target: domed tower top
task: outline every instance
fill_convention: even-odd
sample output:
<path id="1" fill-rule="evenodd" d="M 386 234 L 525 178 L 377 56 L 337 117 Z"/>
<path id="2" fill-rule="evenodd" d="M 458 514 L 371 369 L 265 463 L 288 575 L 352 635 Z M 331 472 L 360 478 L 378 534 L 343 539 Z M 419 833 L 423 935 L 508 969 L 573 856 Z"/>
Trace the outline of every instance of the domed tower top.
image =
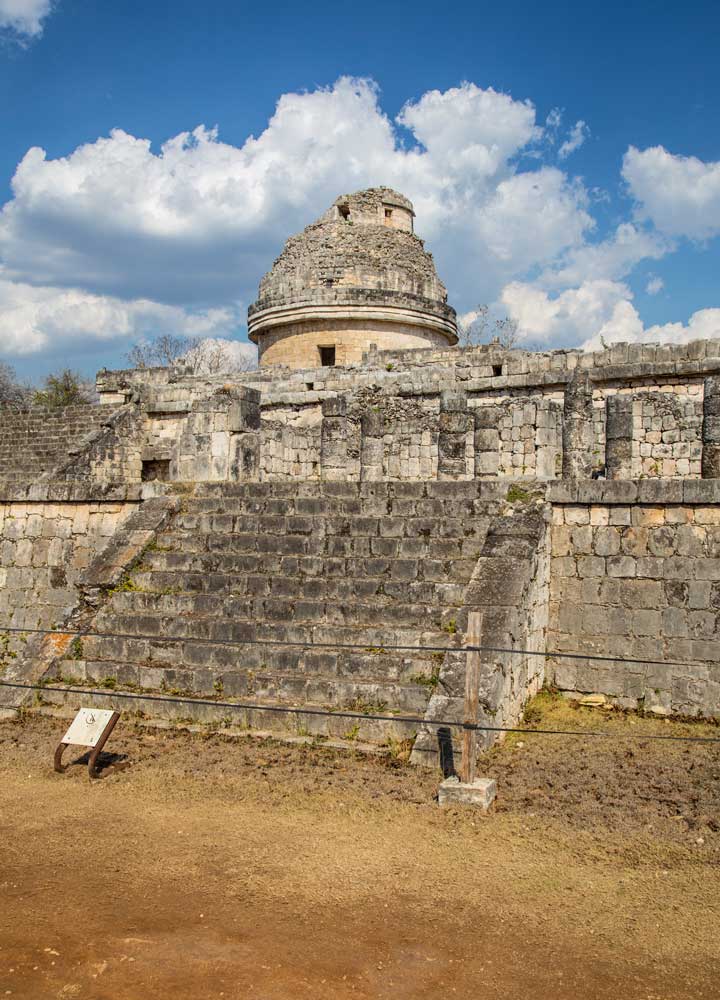
<path id="1" fill-rule="evenodd" d="M 411 201 L 390 188 L 380 187 L 340 196 L 319 220 L 289 240 L 270 272 L 261 281 L 257 300 L 248 311 L 249 337 L 259 345 L 261 365 L 282 364 L 298 368 L 357 362 L 373 342 L 380 350 L 446 346 L 457 342 L 455 312 L 447 303 L 447 292 L 422 241 L 414 235 L 414 213 Z"/>
<path id="2" fill-rule="evenodd" d="M 414 219 L 415 215 L 412 203 L 409 199 L 393 189 L 385 187 L 377 187 L 347 195 L 341 195 L 320 221 L 333 221 L 339 218 L 356 224 L 381 225 L 410 232 L 414 232 Z"/>

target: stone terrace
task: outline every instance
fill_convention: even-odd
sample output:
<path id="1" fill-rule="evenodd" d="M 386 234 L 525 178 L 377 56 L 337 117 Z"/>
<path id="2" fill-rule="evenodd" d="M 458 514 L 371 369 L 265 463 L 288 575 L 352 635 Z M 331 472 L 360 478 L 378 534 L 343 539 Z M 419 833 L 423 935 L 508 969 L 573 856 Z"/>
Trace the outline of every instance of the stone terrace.
<path id="1" fill-rule="evenodd" d="M 204 485 L 188 498 L 91 625 L 91 629 L 128 638 L 84 637 L 81 657 L 60 663 L 61 675 L 95 683 L 113 678 L 121 685 L 301 707 L 388 713 L 460 718 L 465 656 L 451 651 L 461 645 L 469 608 L 484 610 L 484 637 L 497 646 L 536 641 L 534 590 L 545 529 L 542 505 L 508 506 L 503 490 L 480 484 L 297 484 Z M 530 690 L 538 688 L 543 663 L 498 657 L 486 666 L 481 697 L 482 717 L 497 721 L 516 713 Z M 417 725 L 353 720 L 304 716 L 290 719 L 304 730 L 342 735 L 349 731 L 377 741 L 414 734 Z M 248 713 L 251 725 L 278 728 L 284 720 L 260 710 Z M 436 752 L 433 739 L 424 739 L 416 751 Z M 393 650 L 396 645 L 436 649 Z"/>
<path id="2" fill-rule="evenodd" d="M 80 405 L 54 409 L 36 407 L 24 412 L 10 412 L 4 409 L 0 422 L 0 481 L 7 483 L 29 483 L 51 472 L 54 468 L 70 459 L 72 455 L 83 447 L 86 438 L 99 429 L 118 407 L 112 404 L 98 405 Z"/>

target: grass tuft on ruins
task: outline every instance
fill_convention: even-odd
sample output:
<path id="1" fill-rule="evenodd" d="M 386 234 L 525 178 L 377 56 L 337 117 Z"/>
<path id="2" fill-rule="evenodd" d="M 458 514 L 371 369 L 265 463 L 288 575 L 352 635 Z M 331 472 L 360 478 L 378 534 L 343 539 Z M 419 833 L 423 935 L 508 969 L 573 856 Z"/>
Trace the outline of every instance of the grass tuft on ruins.
<path id="1" fill-rule="evenodd" d="M 103 371 L 96 376 L 100 405 L 3 415 L 0 427 L 0 630 L 53 629 L 61 635 L 7 631 L 0 647 L 0 669 L 6 681 L 103 691 L 81 700 L 128 709 L 121 692 L 139 695 L 131 711 L 356 742 L 410 741 L 415 762 L 433 764 L 438 756 L 437 727 L 402 719 L 461 719 L 468 614 L 483 612 L 482 644 L 505 651 L 482 654 L 479 722 L 496 727 L 516 724 L 528 699 L 548 684 L 573 697 L 664 716 L 715 718 L 720 710 L 720 342 L 617 344 L 601 352 L 506 350 L 496 343 L 458 348 L 455 315 L 429 253 L 414 232 L 413 204 L 387 187 L 341 196 L 320 219 L 289 240 L 249 309 L 249 335 L 259 346 L 260 369 L 231 375 L 193 376 L 179 368 Z M 16 688 L 1 688 L 0 707 L 17 709 L 37 696 Z M 44 690 L 42 700 L 72 709 L 78 693 Z M 226 702 L 251 702 L 255 708 L 233 711 Z M 279 715 L 275 706 L 304 711 Z"/>

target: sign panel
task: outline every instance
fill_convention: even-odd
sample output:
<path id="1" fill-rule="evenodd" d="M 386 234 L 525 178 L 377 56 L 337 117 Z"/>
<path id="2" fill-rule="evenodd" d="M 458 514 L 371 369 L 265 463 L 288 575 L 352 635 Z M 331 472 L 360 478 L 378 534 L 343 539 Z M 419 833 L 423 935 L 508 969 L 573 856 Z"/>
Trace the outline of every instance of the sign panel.
<path id="1" fill-rule="evenodd" d="M 95 747 L 114 713 L 112 710 L 107 710 L 91 708 L 80 708 L 77 714 L 63 738 L 62 743 L 67 744 Z"/>

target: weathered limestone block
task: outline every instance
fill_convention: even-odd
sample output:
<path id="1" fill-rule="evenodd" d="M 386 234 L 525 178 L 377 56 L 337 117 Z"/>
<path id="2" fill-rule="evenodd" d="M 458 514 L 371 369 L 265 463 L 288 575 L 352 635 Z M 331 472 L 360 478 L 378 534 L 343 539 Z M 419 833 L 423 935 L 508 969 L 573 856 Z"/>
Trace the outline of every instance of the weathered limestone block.
<path id="1" fill-rule="evenodd" d="M 106 547 L 96 555 L 81 576 L 79 582 L 84 589 L 107 588 L 117 584 L 127 569 L 140 555 L 145 547 L 156 537 L 157 533 L 168 521 L 172 514 L 179 509 L 180 503 L 178 498 L 161 496 L 147 500 L 126 519 L 113 533 Z"/>
<path id="2" fill-rule="evenodd" d="M 616 394 L 606 398 L 606 476 L 610 479 L 632 479 L 633 415 L 634 400 L 632 395 Z"/>
<path id="3" fill-rule="evenodd" d="M 480 478 L 496 477 L 498 473 L 500 456 L 500 435 L 499 428 L 500 408 L 495 406 L 483 406 L 475 409 L 474 414 L 475 428 L 474 437 L 475 475 Z"/>
<path id="4" fill-rule="evenodd" d="M 242 387 L 233 391 L 233 400 L 228 409 L 227 418 L 227 428 L 230 435 L 230 457 L 229 478 L 234 481 L 244 481 L 258 479 L 260 463 L 261 396 L 259 391 L 248 387 Z"/>
<path id="5" fill-rule="evenodd" d="M 461 390 L 443 390 L 440 397 L 439 431 L 438 442 L 438 479 L 458 479 L 467 477 L 467 441 L 469 433 L 474 431 L 475 418 L 468 410 L 466 392 Z"/>
<path id="6" fill-rule="evenodd" d="M 362 413 L 361 424 L 361 464 L 360 473 L 362 481 L 379 481 L 383 479 L 384 473 L 384 438 L 386 431 L 384 414 L 378 410 L 369 410 Z"/>
<path id="7" fill-rule="evenodd" d="M 461 782 L 455 775 L 443 780 L 439 787 L 438 802 L 440 806 L 452 806 L 465 805 L 480 808 L 483 812 L 487 812 L 497 795 L 497 787 L 495 779 L 485 778 L 479 778 L 470 784 Z"/>
<path id="8" fill-rule="evenodd" d="M 593 426 L 593 391 L 588 372 L 576 368 L 565 388 L 562 429 L 562 478 L 567 479 L 583 479 L 590 478 L 592 472 Z"/>
<path id="9" fill-rule="evenodd" d="M 207 396 L 196 398 L 177 438 L 167 441 L 172 448 L 169 479 L 183 481 L 232 481 L 254 479 L 258 474 L 260 438 L 260 394 L 257 390 L 242 386 L 224 386 Z"/>
<path id="10" fill-rule="evenodd" d="M 342 395 L 322 401 L 321 449 L 321 478 L 330 481 L 346 481 L 349 477 L 349 422 L 347 412 L 347 399 Z"/>
<path id="11" fill-rule="evenodd" d="M 257 479 L 259 475 L 260 457 L 260 442 L 259 433 L 255 431 L 233 434 L 230 441 L 231 452 L 229 476 L 230 480 L 237 482 Z"/>
<path id="12" fill-rule="evenodd" d="M 704 381 L 701 474 L 702 478 L 720 478 L 720 376 L 709 376 Z"/>
<path id="13" fill-rule="evenodd" d="M 261 395 L 258 390 L 247 387 L 233 388 L 232 399 L 228 409 L 227 424 L 230 433 L 243 433 L 260 430 L 261 412 L 260 407 Z"/>
<path id="14" fill-rule="evenodd" d="M 67 487 L 66 503 L 24 504 L 7 505 L 2 521 L 4 543 L 0 547 L 4 565 L 1 575 L 6 585 L 0 593 L 0 627 L 53 628 L 57 634 L 35 633 L 16 645 L 17 656 L 4 665 L 6 679 L 32 683 L 40 679 L 58 658 L 66 654 L 86 610 L 95 606 L 102 592 L 118 583 L 179 505 L 178 498 L 155 497 L 138 507 L 135 503 L 116 503 L 101 499 L 74 502 Z M 28 691 L 18 688 L 0 691 L 0 707 L 17 707 L 30 698 Z M 7 529 L 16 523 L 19 533 Z M 42 522 L 42 535 L 37 531 L 38 521 Z M 28 562 L 29 554 L 33 565 L 16 565 Z M 37 551 L 27 552 L 30 544 Z"/>

